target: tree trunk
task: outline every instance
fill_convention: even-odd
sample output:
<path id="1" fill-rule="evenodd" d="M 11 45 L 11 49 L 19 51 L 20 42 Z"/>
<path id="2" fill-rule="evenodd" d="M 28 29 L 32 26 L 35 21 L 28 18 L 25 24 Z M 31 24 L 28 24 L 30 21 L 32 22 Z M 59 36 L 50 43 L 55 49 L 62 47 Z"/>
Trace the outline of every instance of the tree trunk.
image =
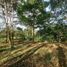
<path id="1" fill-rule="evenodd" d="M 34 24 L 32 27 L 32 40 L 34 43 Z"/>
<path id="2" fill-rule="evenodd" d="M 13 31 L 11 29 L 11 12 L 9 11 L 10 9 L 10 4 L 5 3 L 5 9 L 4 7 L 5 11 L 4 13 L 5 13 L 6 26 L 6 41 L 8 41 L 8 42 L 11 46 L 12 49 L 13 45 Z"/>

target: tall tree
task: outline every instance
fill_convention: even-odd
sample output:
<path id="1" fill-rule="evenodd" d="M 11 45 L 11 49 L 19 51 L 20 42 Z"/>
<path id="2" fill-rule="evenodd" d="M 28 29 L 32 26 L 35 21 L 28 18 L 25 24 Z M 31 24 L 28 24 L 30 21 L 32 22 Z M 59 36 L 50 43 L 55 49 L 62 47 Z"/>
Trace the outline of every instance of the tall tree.
<path id="1" fill-rule="evenodd" d="M 5 18 L 6 26 L 6 37 L 8 41 L 12 48 L 13 46 L 13 23 L 12 19 L 13 21 L 13 17 L 12 13 L 16 6 L 16 0 L 0 0 L 0 5 L 2 6 L 3 10 L 3 14 Z"/>
<path id="2" fill-rule="evenodd" d="M 34 42 L 34 32 L 35 28 L 40 27 L 43 23 L 44 25 L 45 20 L 49 17 L 50 17 L 50 14 L 45 11 L 46 6 L 48 6 L 48 5 L 47 1 L 45 4 L 44 0 L 30 0 L 24 1 L 26 0 L 21 0 L 21 3 L 18 4 L 17 12 L 20 19 L 24 24 L 28 26 L 32 29 L 32 34 L 33 40 Z"/>

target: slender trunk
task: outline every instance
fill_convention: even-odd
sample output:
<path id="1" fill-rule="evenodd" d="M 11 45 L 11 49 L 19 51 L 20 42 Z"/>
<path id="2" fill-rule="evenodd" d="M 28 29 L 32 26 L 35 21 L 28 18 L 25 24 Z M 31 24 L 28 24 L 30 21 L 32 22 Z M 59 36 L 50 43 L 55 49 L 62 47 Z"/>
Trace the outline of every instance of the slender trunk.
<path id="1" fill-rule="evenodd" d="M 14 23 L 12 22 L 13 20 L 12 15 L 13 9 L 13 5 L 14 1 L 12 0 L 9 1 L 9 2 L 6 0 L 7 1 L 2 0 L 1 2 L 2 4 L 1 5 L 3 9 L 3 14 L 5 18 L 6 28 L 6 43 L 7 41 L 10 45 L 12 47 L 14 43 L 13 39 L 14 33 L 13 32 L 13 28 L 12 27 L 14 26 L 11 27 L 11 23 Z M 12 21 L 11 19 L 12 17 Z M 10 29 L 12 28 L 12 30 Z M 16 2 L 16 1 L 15 0 L 15 2 Z"/>
<path id="2" fill-rule="evenodd" d="M 32 27 L 32 40 L 34 43 L 34 24 Z"/>
<path id="3" fill-rule="evenodd" d="M 11 35 L 10 30 L 7 22 L 6 25 L 6 40 L 11 46 Z"/>
<path id="4" fill-rule="evenodd" d="M 9 32 L 8 20 L 9 22 L 8 17 L 8 13 L 7 8 L 7 4 L 5 2 L 5 14 L 6 18 L 5 16 L 6 24 L 6 42 L 7 40 L 10 45 L 10 42 L 9 35 L 10 37 Z"/>
<path id="5" fill-rule="evenodd" d="M 8 43 L 8 39 L 7 38 L 8 38 L 7 31 L 7 22 L 6 25 L 6 30 L 5 28 L 6 35 L 6 43 Z M 5 20 L 6 23 L 6 18 L 4 18 Z"/>
<path id="6" fill-rule="evenodd" d="M 9 7 L 10 5 L 6 3 L 5 4 L 5 14 L 6 18 L 5 16 L 6 22 L 6 42 L 7 40 L 10 45 L 11 45 L 11 49 L 13 47 L 13 43 L 12 38 L 13 40 L 12 35 L 13 37 L 10 27 L 11 29 L 11 24 L 10 26 L 11 20 L 11 12 L 9 10 L 10 8 Z"/>
<path id="7" fill-rule="evenodd" d="M 11 46 L 13 49 L 14 43 L 14 31 L 12 30 L 11 34 L 10 38 L 11 36 Z"/>
<path id="8" fill-rule="evenodd" d="M 11 29 L 12 27 L 11 32 L 11 45 L 13 48 L 14 42 L 14 36 L 13 25 L 13 15 L 12 13 L 12 17 L 9 18 L 11 18 L 10 23 L 11 21 Z M 13 12 L 13 8 L 11 6 L 12 12 Z"/>

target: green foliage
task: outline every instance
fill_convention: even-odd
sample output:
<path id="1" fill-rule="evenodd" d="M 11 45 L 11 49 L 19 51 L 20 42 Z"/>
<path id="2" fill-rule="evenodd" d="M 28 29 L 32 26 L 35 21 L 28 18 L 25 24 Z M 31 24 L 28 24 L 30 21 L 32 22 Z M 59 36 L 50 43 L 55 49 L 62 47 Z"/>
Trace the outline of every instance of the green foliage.
<path id="1" fill-rule="evenodd" d="M 44 40 L 43 36 L 37 36 L 36 34 L 35 41 L 36 42 L 43 42 Z"/>
<path id="2" fill-rule="evenodd" d="M 19 36 L 21 41 L 24 41 L 25 39 L 25 35 L 24 34 L 20 34 Z"/>
<path id="3" fill-rule="evenodd" d="M 60 23 L 57 23 L 54 29 L 54 30 L 57 35 L 56 38 L 57 36 L 58 41 L 61 40 L 61 42 L 67 40 L 66 38 L 67 38 L 66 34 L 67 36 L 67 29 L 66 24 L 65 24 L 61 22 L 62 23 L 58 22 Z"/>
<path id="4" fill-rule="evenodd" d="M 58 0 L 50 0 L 50 2 L 52 9 L 54 9 L 62 6 L 63 3 L 67 1 L 65 0 L 60 0 L 62 1 Z"/>
<path id="5" fill-rule="evenodd" d="M 29 31 L 28 35 L 24 35 L 26 36 L 26 39 L 32 40 L 33 38 L 34 37 L 35 37 L 35 41 L 42 41 L 46 40 L 54 42 L 52 41 L 59 41 L 57 42 L 61 41 L 62 42 L 64 40 L 66 40 L 67 34 L 67 33 L 66 30 L 67 32 L 66 25 L 60 21 L 56 20 L 59 22 L 55 24 L 50 24 L 50 20 L 49 22 L 50 16 L 52 18 L 53 15 L 49 12 L 47 12 L 44 10 L 50 3 L 51 5 L 52 10 L 57 8 L 63 5 L 63 2 L 65 2 L 65 0 L 64 1 L 62 0 L 61 1 L 57 0 L 50 0 L 50 2 L 45 2 L 42 0 L 26 0 L 28 1 L 21 0 L 21 2 L 22 3 L 18 4 L 17 9 L 17 13 L 19 17 L 19 18 L 23 23 L 24 24 L 29 28 L 31 28 L 27 30 Z M 37 32 L 37 35 L 35 35 L 32 37 L 33 36 L 29 34 L 33 34 L 30 32 L 33 30 L 34 31 L 38 26 L 40 30 Z M 31 31 L 28 30 L 32 29 Z"/>
<path id="6" fill-rule="evenodd" d="M 49 64 L 51 61 L 52 56 L 51 53 L 45 53 L 47 54 L 43 57 L 46 64 Z"/>
<path id="7" fill-rule="evenodd" d="M 34 4 L 36 0 L 28 0 L 28 3 L 32 5 Z"/>
<path id="8" fill-rule="evenodd" d="M 57 41 L 58 42 L 62 42 L 66 40 L 67 40 L 66 37 L 67 39 L 67 28 L 66 24 L 62 23 L 63 22 L 59 23 L 59 22 L 54 25 L 55 26 L 48 24 L 43 26 L 43 29 L 41 29 L 36 33 L 41 36 L 42 36 L 43 40 L 51 41 L 52 42 Z"/>
<path id="9" fill-rule="evenodd" d="M 5 38 L 7 36 L 4 35 L 0 35 L 0 38 Z"/>
<path id="10" fill-rule="evenodd" d="M 33 4 L 32 4 L 27 1 L 28 2 L 23 2 L 22 0 L 21 4 L 18 5 L 17 9 L 17 13 L 20 19 L 24 24 L 32 26 L 32 25 L 36 25 L 41 23 L 44 23 L 45 18 L 46 19 L 51 16 L 49 15 L 51 14 L 47 14 L 44 10 L 44 9 L 47 4 L 45 5 L 46 4 L 41 1 L 43 0 L 35 0 L 37 1 L 33 0 L 34 3 Z M 32 0 L 30 0 L 28 1 L 32 2 Z M 35 1 L 36 2 L 34 2 L 34 1 Z M 26 17 L 26 15 L 27 15 L 27 16 Z M 43 21 L 43 22 L 42 22 L 42 21 Z"/>
<path id="11" fill-rule="evenodd" d="M 48 3 L 43 2 L 45 1 L 39 0 L 27 0 L 26 2 L 22 0 L 21 1 L 20 5 L 19 3 L 17 9 L 17 13 L 19 17 L 19 18 L 23 23 L 24 24 L 29 27 L 33 29 L 31 30 L 31 31 L 33 35 L 32 37 L 34 38 L 34 33 L 33 33 L 35 29 L 39 26 L 45 23 L 44 21 L 50 17 L 50 13 L 47 13 L 44 9 L 46 8 L 46 4 L 48 7 Z M 33 32 L 32 31 L 33 30 Z"/>

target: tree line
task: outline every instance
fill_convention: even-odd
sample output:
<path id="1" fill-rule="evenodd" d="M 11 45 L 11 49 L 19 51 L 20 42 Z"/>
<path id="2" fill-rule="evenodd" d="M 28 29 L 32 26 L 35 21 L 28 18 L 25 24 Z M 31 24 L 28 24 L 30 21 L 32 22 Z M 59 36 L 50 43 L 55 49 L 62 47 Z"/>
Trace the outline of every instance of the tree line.
<path id="1" fill-rule="evenodd" d="M 58 0 L 49 0 L 49 2 L 42 0 L 0 0 L 0 4 L 4 10 L 3 11 L 4 16 L 7 16 L 5 17 L 6 27 L 6 39 L 9 43 L 11 46 L 12 48 L 14 44 L 14 36 L 13 25 L 13 21 L 11 19 L 13 19 L 13 17 L 11 18 L 11 13 L 14 11 L 16 11 L 19 19 L 21 22 L 22 23 L 26 26 L 27 29 L 23 31 L 19 28 L 18 29 L 21 33 L 21 34 L 19 33 L 21 40 L 21 41 L 25 40 L 24 41 L 26 40 L 34 42 L 37 41 L 50 41 L 54 42 L 54 41 L 58 42 L 62 42 L 67 40 L 67 24 L 66 22 L 67 18 L 66 13 L 67 5 L 67 1 L 65 0 L 60 0 L 62 1 Z M 50 11 L 46 11 L 46 7 L 50 6 L 48 7 L 50 7 Z M 39 30 L 35 32 L 36 29 L 37 29 Z"/>

